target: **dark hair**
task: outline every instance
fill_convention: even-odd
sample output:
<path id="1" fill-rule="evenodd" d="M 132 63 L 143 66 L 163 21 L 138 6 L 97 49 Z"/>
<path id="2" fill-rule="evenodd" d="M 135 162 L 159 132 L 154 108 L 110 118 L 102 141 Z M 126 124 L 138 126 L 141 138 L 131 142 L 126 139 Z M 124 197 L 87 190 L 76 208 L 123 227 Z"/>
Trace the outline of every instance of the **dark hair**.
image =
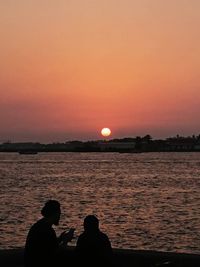
<path id="1" fill-rule="evenodd" d="M 84 222 L 84 228 L 87 232 L 88 231 L 98 230 L 99 226 L 99 221 L 97 217 L 93 215 L 89 215 L 85 217 Z"/>
<path id="2" fill-rule="evenodd" d="M 55 214 L 56 213 L 60 212 L 60 203 L 58 201 L 54 200 L 51 200 L 47 201 L 41 211 L 41 213 L 44 217 L 48 217 Z"/>

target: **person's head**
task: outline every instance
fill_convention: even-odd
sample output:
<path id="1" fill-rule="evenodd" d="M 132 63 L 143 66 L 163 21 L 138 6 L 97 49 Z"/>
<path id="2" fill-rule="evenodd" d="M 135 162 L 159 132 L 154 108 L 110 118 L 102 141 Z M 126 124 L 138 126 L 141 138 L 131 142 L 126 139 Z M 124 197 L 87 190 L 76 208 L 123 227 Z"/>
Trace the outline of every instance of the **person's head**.
<path id="1" fill-rule="evenodd" d="M 90 232 L 97 231 L 99 228 L 99 221 L 96 216 L 92 215 L 89 215 L 85 217 L 84 222 L 84 230 L 88 232 Z"/>
<path id="2" fill-rule="evenodd" d="M 58 201 L 54 200 L 50 200 L 48 201 L 47 201 L 41 211 L 42 216 L 50 221 L 52 224 L 56 225 L 60 224 L 59 223 L 61 212 L 60 203 Z"/>

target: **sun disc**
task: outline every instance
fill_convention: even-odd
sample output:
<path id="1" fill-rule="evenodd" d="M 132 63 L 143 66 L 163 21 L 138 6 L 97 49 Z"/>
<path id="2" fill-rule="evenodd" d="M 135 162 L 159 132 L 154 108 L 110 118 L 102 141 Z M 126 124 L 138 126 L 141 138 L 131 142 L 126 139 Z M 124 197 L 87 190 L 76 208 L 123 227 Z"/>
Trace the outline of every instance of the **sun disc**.
<path id="1" fill-rule="evenodd" d="M 112 131 L 108 128 L 104 128 L 101 130 L 101 134 L 105 137 L 106 137 L 110 136 L 111 132 Z"/>

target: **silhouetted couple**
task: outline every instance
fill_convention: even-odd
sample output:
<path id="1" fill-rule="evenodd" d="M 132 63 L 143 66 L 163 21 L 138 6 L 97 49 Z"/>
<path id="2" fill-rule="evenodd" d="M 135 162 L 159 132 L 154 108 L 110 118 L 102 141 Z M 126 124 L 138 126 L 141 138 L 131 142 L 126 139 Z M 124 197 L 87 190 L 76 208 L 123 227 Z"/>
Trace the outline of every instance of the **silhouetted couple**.
<path id="1" fill-rule="evenodd" d="M 27 236 L 25 247 L 25 267 L 45 267 L 58 266 L 59 258 L 59 252 L 60 248 L 66 246 L 73 238 L 75 229 L 71 228 L 68 232 L 64 232 L 57 238 L 55 231 L 52 226 L 54 225 L 58 225 L 59 223 L 61 212 L 60 203 L 55 200 L 49 200 L 44 206 L 41 211 L 43 218 L 38 221 L 31 227 Z M 102 233 L 99 229 L 99 222 L 97 218 L 93 215 L 88 215 L 84 220 L 84 232 L 79 236 L 75 252 L 75 263 L 84 266 L 107 266 L 111 263 L 112 251 L 111 244 L 106 234 Z M 68 266 L 68 263 L 66 262 L 65 266 Z"/>

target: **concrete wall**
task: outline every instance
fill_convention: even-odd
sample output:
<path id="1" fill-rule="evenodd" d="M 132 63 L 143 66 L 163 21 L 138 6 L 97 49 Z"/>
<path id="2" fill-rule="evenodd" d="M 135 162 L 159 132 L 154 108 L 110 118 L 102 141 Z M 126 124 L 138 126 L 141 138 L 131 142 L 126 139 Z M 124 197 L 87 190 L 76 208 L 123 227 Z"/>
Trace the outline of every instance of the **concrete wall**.
<path id="1" fill-rule="evenodd" d="M 113 266 L 120 267 L 120 266 L 127 267 L 131 266 L 138 267 L 169 267 L 200 267 L 200 255 L 191 254 L 169 253 L 165 252 L 145 251 L 127 250 L 113 249 Z M 10 249 L 8 250 L 0 250 L 0 267 L 19 267 L 23 266 L 23 249 Z M 73 246 L 67 249 L 62 251 L 62 258 L 63 266 L 74 266 L 74 262 L 75 255 Z"/>

